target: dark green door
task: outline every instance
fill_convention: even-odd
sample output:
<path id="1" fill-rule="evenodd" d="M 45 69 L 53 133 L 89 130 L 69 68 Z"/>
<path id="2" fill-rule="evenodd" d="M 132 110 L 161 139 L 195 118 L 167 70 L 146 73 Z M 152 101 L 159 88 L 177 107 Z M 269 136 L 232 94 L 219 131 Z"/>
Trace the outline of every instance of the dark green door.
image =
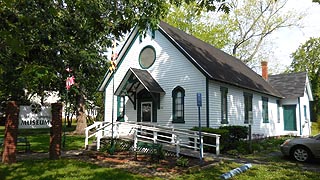
<path id="1" fill-rule="evenodd" d="M 291 131 L 295 131 L 297 130 L 296 123 L 296 105 L 283 105 L 284 122 L 284 130 Z"/>

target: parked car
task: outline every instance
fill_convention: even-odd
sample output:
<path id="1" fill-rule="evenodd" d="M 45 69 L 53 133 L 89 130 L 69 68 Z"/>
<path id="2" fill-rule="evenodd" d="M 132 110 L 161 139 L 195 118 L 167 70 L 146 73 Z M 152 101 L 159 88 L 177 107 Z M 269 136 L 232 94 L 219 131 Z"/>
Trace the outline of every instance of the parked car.
<path id="1" fill-rule="evenodd" d="M 320 134 L 318 134 L 318 135 L 305 138 L 300 137 L 286 140 L 280 147 L 281 151 L 285 156 L 289 156 L 293 158 L 298 161 L 303 162 L 307 161 L 313 158 L 320 158 Z"/>

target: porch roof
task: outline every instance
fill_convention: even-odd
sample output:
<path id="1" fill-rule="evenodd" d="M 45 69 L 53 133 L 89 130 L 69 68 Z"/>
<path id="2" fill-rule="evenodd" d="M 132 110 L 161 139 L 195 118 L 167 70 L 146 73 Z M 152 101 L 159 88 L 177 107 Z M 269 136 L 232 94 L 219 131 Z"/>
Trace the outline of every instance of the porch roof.
<path id="1" fill-rule="evenodd" d="M 114 94 L 118 96 L 128 96 L 130 92 L 131 93 L 136 93 L 136 91 L 139 87 L 141 84 L 148 92 L 153 93 L 160 94 L 164 94 L 165 92 L 158 83 L 147 70 L 136 69 L 134 68 L 129 68 L 129 69 L 116 90 Z"/>

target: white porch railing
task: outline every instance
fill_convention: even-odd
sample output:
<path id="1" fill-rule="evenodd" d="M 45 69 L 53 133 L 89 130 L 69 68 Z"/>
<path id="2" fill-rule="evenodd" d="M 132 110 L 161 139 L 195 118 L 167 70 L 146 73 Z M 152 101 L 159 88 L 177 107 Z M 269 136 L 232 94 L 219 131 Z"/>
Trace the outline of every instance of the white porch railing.
<path id="1" fill-rule="evenodd" d="M 215 148 L 216 155 L 220 155 L 220 135 L 202 132 L 200 138 L 198 132 L 189 130 L 178 129 L 161 126 L 152 124 L 144 123 L 135 123 L 115 122 L 113 126 L 113 138 L 130 137 L 134 142 L 134 150 L 137 150 L 138 142 L 139 141 L 149 142 L 161 144 L 167 146 L 175 147 L 176 154 L 178 157 L 181 152 L 181 148 L 196 151 L 202 151 L 200 154 L 203 155 L 203 148 L 204 146 L 211 147 Z M 101 138 L 106 137 L 111 137 L 112 125 L 111 123 L 96 123 L 86 128 L 86 132 L 85 147 L 88 148 L 88 140 L 92 137 L 96 137 L 97 143 L 97 150 L 101 149 L 100 148 L 100 142 Z M 204 143 L 203 138 L 208 137 L 215 138 L 215 144 Z M 89 132 L 94 129 L 94 130 L 89 136 Z"/>

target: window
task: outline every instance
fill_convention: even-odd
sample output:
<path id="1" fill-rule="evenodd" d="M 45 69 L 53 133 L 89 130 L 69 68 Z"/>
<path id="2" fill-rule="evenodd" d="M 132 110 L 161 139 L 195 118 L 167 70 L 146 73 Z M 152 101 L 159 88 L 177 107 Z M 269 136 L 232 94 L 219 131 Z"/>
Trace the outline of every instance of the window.
<path id="1" fill-rule="evenodd" d="M 252 94 L 248 93 L 244 93 L 244 106 L 245 116 L 244 123 L 247 124 L 250 122 L 251 124 L 253 120 L 252 104 Z"/>
<path id="2" fill-rule="evenodd" d="M 268 110 L 268 98 L 266 97 L 262 97 L 262 113 L 263 123 L 269 123 Z"/>
<path id="3" fill-rule="evenodd" d="M 141 51 L 139 56 L 139 60 L 140 66 L 144 69 L 146 69 L 152 66 L 155 61 L 156 57 L 156 53 L 154 48 L 151 46 L 148 46 L 144 47 Z"/>
<path id="4" fill-rule="evenodd" d="M 304 105 L 304 116 L 306 120 L 307 118 L 307 107 L 308 106 Z"/>
<path id="5" fill-rule="evenodd" d="M 124 122 L 125 106 L 125 97 L 123 96 L 118 96 L 117 99 L 117 121 L 119 121 Z"/>
<path id="6" fill-rule="evenodd" d="M 173 123 L 184 123 L 184 100 L 185 92 L 183 88 L 179 86 L 172 91 L 172 100 L 173 108 L 172 106 L 173 114 Z"/>
<path id="7" fill-rule="evenodd" d="M 155 30 L 152 30 L 151 33 L 152 40 L 153 39 L 155 38 Z"/>
<path id="8" fill-rule="evenodd" d="M 228 112 L 227 97 L 228 89 L 224 87 L 220 87 L 221 95 L 221 124 L 228 124 Z"/>
<path id="9" fill-rule="evenodd" d="M 280 123 L 280 100 L 275 101 L 277 102 L 277 123 Z"/>

